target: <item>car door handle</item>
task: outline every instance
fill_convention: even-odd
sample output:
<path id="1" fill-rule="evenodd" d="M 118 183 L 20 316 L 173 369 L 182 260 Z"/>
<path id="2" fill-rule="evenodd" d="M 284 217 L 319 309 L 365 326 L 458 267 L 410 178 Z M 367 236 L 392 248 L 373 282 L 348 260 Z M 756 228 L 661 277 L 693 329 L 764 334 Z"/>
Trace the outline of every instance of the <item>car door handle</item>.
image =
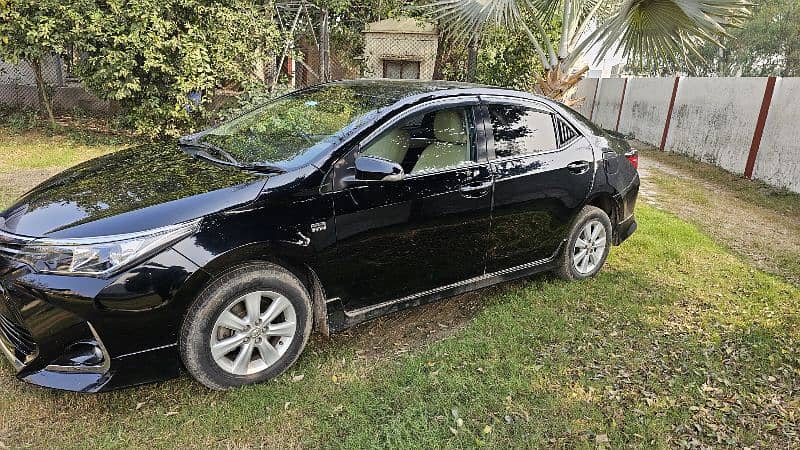
<path id="1" fill-rule="evenodd" d="M 590 164 L 588 161 L 576 161 L 567 165 L 566 167 L 571 173 L 576 174 L 582 174 L 589 170 Z"/>
<path id="2" fill-rule="evenodd" d="M 492 180 L 484 182 L 474 182 L 466 184 L 461 186 L 460 190 L 463 196 L 468 197 L 474 198 L 481 197 L 487 194 L 490 190 L 493 184 Z"/>

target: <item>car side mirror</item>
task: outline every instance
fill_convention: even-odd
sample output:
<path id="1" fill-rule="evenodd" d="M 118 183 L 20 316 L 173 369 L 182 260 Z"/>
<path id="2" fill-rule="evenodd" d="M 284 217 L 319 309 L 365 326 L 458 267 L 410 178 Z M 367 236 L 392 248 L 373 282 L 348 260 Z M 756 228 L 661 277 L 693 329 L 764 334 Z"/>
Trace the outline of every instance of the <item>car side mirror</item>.
<path id="1" fill-rule="evenodd" d="M 358 156 L 355 161 L 355 176 L 350 180 L 350 184 L 366 184 L 382 182 L 394 182 L 402 180 L 405 175 L 404 171 L 401 165 L 392 161 L 376 157 L 366 156 Z"/>

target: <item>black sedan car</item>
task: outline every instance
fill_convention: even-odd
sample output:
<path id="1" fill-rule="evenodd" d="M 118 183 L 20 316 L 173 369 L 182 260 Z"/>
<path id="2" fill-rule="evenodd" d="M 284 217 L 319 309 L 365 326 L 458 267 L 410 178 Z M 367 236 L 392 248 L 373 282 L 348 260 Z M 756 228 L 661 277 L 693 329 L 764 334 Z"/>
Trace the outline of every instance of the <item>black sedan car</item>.
<path id="1" fill-rule="evenodd" d="M 572 281 L 593 276 L 603 267 L 611 245 L 621 243 L 637 229 L 633 212 L 639 184 L 636 153 L 623 141 L 610 136 L 567 107 L 541 97 L 517 91 L 464 84 L 373 80 L 329 83 L 290 93 L 228 122 L 174 142 L 133 147 L 73 167 L 31 190 L 0 216 L 0 346 L 21 379 L 39 386 L 95 393 L 175 377 L 184 369 L 209 388 L 220 389 L 265 381 L 282 373 L 298 359 L 312 331 L 332 333 L 384 314 L 546 270 Z"/>

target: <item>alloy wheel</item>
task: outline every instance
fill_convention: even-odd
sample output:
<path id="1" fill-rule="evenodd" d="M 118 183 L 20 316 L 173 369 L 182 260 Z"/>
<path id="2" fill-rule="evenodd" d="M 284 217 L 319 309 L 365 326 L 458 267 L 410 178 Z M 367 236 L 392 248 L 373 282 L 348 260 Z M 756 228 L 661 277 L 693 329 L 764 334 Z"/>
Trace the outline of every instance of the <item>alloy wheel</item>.
<path id="1" fill-rule="evenodd" d="M 296 334 L 296 312 L 294 306 L 285 296 L 273 291 L 258 291 L 241 296 L 224 309 L 214 323 L 210 344 L 212 358 L 219 367 L 228 373 L 239 376 L 256 374 L 268 368 L 277 362 L 288 349 Z"/>
<path id="2" fill-rule="evenodd" d="M 607 239 L 605 226 L 598 220 L 590 220 L 582 228 L 575 242 L 573 250 L 573 267 L 580 275 L 587 275 L 593 272 L 602 261 L 606 248 Z"/>

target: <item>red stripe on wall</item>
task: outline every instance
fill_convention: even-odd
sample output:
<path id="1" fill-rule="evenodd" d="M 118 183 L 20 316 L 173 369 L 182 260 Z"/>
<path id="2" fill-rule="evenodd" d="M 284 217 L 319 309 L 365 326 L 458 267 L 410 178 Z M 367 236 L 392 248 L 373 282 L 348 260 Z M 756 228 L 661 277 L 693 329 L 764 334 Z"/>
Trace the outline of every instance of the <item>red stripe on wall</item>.
<path id="1" fill-rule="evenodd" d="M 618 131 L 624 102 L 626 91 L 628 80 L 628 78 L 625 78 L 620 103 L 617 120 L 616 122 L 615 131 Z"/>
<path id="2" fill-rule="evenodd" d="M 676 98 L 680 77 L 676 75 L 674 82 L 673 88 L 669 105 L 664 128 L 660 145 L 660 150 L 664 151 L 667 138 L 672 115 Z"/>
<path id="3" fill-rule="evenodd" d="M 776 77 L 772 76 L 768 78 L 766 87 L 754 134 L 744 172 L 746 177 L 752 179 L 753 171 L 759 149 L 771 102 L 776 82 Z"/>

